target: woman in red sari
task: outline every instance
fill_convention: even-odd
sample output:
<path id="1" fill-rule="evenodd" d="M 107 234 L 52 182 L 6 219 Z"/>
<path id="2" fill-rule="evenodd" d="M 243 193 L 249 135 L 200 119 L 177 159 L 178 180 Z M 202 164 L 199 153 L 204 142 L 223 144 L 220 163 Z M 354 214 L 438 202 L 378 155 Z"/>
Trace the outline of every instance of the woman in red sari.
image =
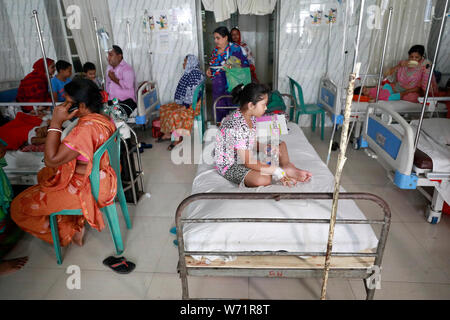
<path id="1" fill-rule="evenodd" d="M 33 67 L 33 71 L 26 76 L 20 83 L 16 100 L 18 102 L 52 102 L 51 98 L 48 85 L 48 80 L 46 74 L 44 62 L 43 57 L 34 63 Z M 47 64 L 49 71 L 50 77 L 54 74 L 56 69 L 54 60 L 47 58 Z M 23 107 L 23 110 L 28 112 L 34 109 L 31 107 Z"/>
<path id="2" fill-rule="evenodd" d="M 49 243 L 53 243 L 49 221 L 50 214 L 66 209 L 82 209 L 83 216 L 58 216 L 58 226 L 61 245 L 64 246 L 72 242 L 82 245 L 85 221 L 100 232 L 105 226 L 100 208 L 111 204 L 116 194 L 117 184 L 115 173 L 110 165 L 107 153 L 102 157 L 100 164 L 100 190 L 98 206 L 92 195 L 89 177 L 93 164 L 93 156 L 96 150 L 115 132 L 116 128 L 110 118 L 100 114 L 102 103 L 102 97 L 100 91 L 92 81 L 85 79 L 77 79 L 66 85 L 65 90 L 67 99 L 65 103 L 55 108 L 53 114 L 46 141 L 44 157 L 46 166 L 38 174 L 38 185 L 29 188 L 20 194 L 11 203 L 11 216 L 15 223 L 25 231 Z M 61 123 L 76 116 L 80 118 L 78 123 L 61 143 Z M 68 109 L 75 104 L 80 107 L 69 114 Z"/>

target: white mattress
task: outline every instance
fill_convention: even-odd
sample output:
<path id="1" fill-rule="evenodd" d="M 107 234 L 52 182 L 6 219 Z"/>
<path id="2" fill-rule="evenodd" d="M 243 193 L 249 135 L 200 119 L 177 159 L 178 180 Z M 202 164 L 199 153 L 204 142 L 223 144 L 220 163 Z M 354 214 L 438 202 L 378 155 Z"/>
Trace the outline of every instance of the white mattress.
<path id="1" fill-rule="evenodd" d="M 421 112 L 422 104 L 418 103 L 414 103 L 407 101 L 402 100 L 394 101 L 388 101 L 380 100 L 377 104 L 388 107 L 394 111 L 399 113 L 416 112 Z M 352 102 L 352 112 L 366 112 L 369 104 L 372 104 L 368 102 Z M 436 111 L 446 111 L 445 104 L 436 104 Z M 430 109 L 426 111 L 431 111 Z"/>
<path id="2" fill-rule="evenodd" d="M 186 224 L 184 229 L 185 249 L 191 251 L 273 251 L 280 250 L 302 252 L 326 252 L 326 246 L 329 228 L 328 224 L 217 223 L 216 223 L 206 224 Z M 308 183 L 291 188 L 275 185 L 251 189 L 247 188 L 240 188 L 219 175 L 212 165 L 202 164 L 198 166 L 197 174 L 193 182 L 192 194 L 208 192 L 333 192 L 334 177 L 308 141 L 299 127 L 293 123 L 289 123 L 289 135 L 282 137 L 287 144 L 291 160 L 297 167 L 311 171 L 313 175 L 312 180 Z M 195 218 L 302 218 L 330 219 L 332 200 L 320 200 L 296 201 L 288 200 L 276 202 L 272 200 L 201 200 L 193 203 L 187 208 L 184 217 Z M 377 238 L 370 225 L 336 225 L 333 252 L 359 252 L 377 247 Z M 338 219 L 365 219 L 364 215 L 356 205 L 354 201 L 348 200 L 339 200 Z M 211 260 L 218 257 L 206 257 Z M 207 150 L 212 148 L 203 148 Z"/>
<path id="3" fill-rule="evenodd" d="M 7 166 L 3 168 L 4 171 L 10 181 L 11 184 L 16 185 L 33 185 L 37 184 L 37 174 L 41 168 L 45 167 L 44 160 L 44 152 L 31 152 L 11 151 L 7 151 L 5 155 L 5 159 L 7 163 Z"/>
<path id="4" fill-rule="evenodd" d="M 442 173 L 450 173 L 450 119 L 440 118 L 432 118 L 428 119 L 424 119 L 422 125 L 422 132 L 419 139 L 418 146 L 419 149 L 427 154 L 433 160 L 433 172 Z M 436 188 L 447 203 L 450 203 L 450 183 L 448 183 Z M 410 124 L 415 134 L 417 131 L 418 121 L 414 120 Z"/>

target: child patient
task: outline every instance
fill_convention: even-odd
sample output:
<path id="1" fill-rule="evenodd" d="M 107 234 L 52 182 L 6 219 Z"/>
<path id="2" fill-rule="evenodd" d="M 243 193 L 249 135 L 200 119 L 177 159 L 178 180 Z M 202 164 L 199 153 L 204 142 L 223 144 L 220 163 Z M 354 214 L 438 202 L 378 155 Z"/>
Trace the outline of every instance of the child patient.
<path id="1" fill-rule="evenodd" d="M 379 96 L 379 100 L 390 101 L 396 101 L 401 99 L 402 94 L 398 92 L 395 92 L 391 85 L 389 84 L 385 84 L 380 90 Z M 377 88 L 379 87 L 370 87 L 364 86 L 366 87 L 359 87 L 355 88 L 354 93 L 355 95 L 359 95 L 364 96 L 369 98 L 369 102 L 374 102 L 376 98 L 377 94 Z"/>
<path id="2" fill-rule="evenodd" d="M 248 187 L 269 186 L 272 182 L 272 178 L 286 186 L 292 186 L 300 182 L 308 182 L 312 176 L 310 172 L 296 168 L 290 161 L 286 144 L 285 142 L 281 142 L 278 147 L 279 164 L 268 164 L 258 161 L 253 155 L 253 150 L 264 150 L 264 146 L 257 141 L 256 132 L 256 118 L 263 116 L 267 108 L 268 96 L 269 90 L 263 85 L 254 83 L 250 83 L 244 87 L 242 84 L 235 87 L 232 92 L 233 102 L 240 104 L 240 108 L 230 114 L 223 120 L 216 136 L 215 156 L 215 162 L 218 173 L 231 182 Z"/>

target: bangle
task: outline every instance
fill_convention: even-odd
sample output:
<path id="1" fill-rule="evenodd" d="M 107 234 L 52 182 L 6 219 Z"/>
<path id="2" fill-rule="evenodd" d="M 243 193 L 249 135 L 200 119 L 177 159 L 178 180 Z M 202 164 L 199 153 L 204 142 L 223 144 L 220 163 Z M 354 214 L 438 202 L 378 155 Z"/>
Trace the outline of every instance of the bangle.
<path id="1" fill-rule="evenodd" d="M 54 128 L 50 128 L 47 130 L 48 132 L 53 131 L 58 132 L 62 134 L 62 130 L 60 129 Z"/>

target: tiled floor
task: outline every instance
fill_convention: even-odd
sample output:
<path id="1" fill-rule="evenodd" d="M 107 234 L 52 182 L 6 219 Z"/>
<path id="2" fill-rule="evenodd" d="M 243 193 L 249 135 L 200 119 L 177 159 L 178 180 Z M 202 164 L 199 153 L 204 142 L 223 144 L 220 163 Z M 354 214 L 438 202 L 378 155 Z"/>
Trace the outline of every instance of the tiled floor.
<path id="1" fill-rule="evenodd" d="M 146 150 L 142 156 L 144 166 L 146 191 L 152 193 L 150 198 L 142 198 L 137 206 L 130 205 L 133 228 L 127 231 L 121 218 L 126 250 L 123 254 L 137 265 L 136 270 L 128 275 L 117 275 L 100 263 L 104 258 L 115 253 L 108 230 L 100 233 L 92 229 L 88 230 L 84 247 L 71 246 L 63 251 L 64 258 L 63 265 L 57 266 L 52 246 L 27 235 L 7 257 L 29 256 L 29 261 L 22 271 L 0 278 L 0 299 L 181 299 L 181 283 L 176 270 L 178 258 L 177 248 L 171 243 L 175 237 L 167 232 L 174 223 L 174 216 L 177 205 L 190 194 L 192 181 L 197 167 L 193 165 L 173 165 L 166 144 L 155 144 L 153 149 Z M 392 223 L 383 261 L 381 289 L 376 291 L 375 299 L 450 299 L 450 216 L 444 216 L 438 225 L 428 225 L 423 215 L 427 200 L 417 191 L 405 191 L 397 189 L 386 177 L 385 172 L 376 160 L 370 158 L 363 152 L 349 148 L 347 161 L 342 180 L 343 186 L 347 191 L 369 192 L 379 195 L 388 202 L 392 211 Z M 189 277 L 190 297 L 201 298 L 276 299 L 320 299 L 321 279 L 290 279 Z M 328 299 L 365 299 L 365 292 L 362 280 L 329 279 Z M 309 128 L 303 128 L 306 135 L 321 157 L 325 161 L 329 144 L 320 140 L 318 133 L 312 133 Z M 81 288 L 69 290 L 66 284 L 71 275 L 65 272 L 70 265 L 79 265 L 81 272 Z M 357 202 L 367 217 L 375 217 L 379 212 L 371 203 Z M 338 155 L 334 151 L 329 167 L 333 172 Z M 145 137 L 146 142 L 153 142 L 152 138 Z"/>

